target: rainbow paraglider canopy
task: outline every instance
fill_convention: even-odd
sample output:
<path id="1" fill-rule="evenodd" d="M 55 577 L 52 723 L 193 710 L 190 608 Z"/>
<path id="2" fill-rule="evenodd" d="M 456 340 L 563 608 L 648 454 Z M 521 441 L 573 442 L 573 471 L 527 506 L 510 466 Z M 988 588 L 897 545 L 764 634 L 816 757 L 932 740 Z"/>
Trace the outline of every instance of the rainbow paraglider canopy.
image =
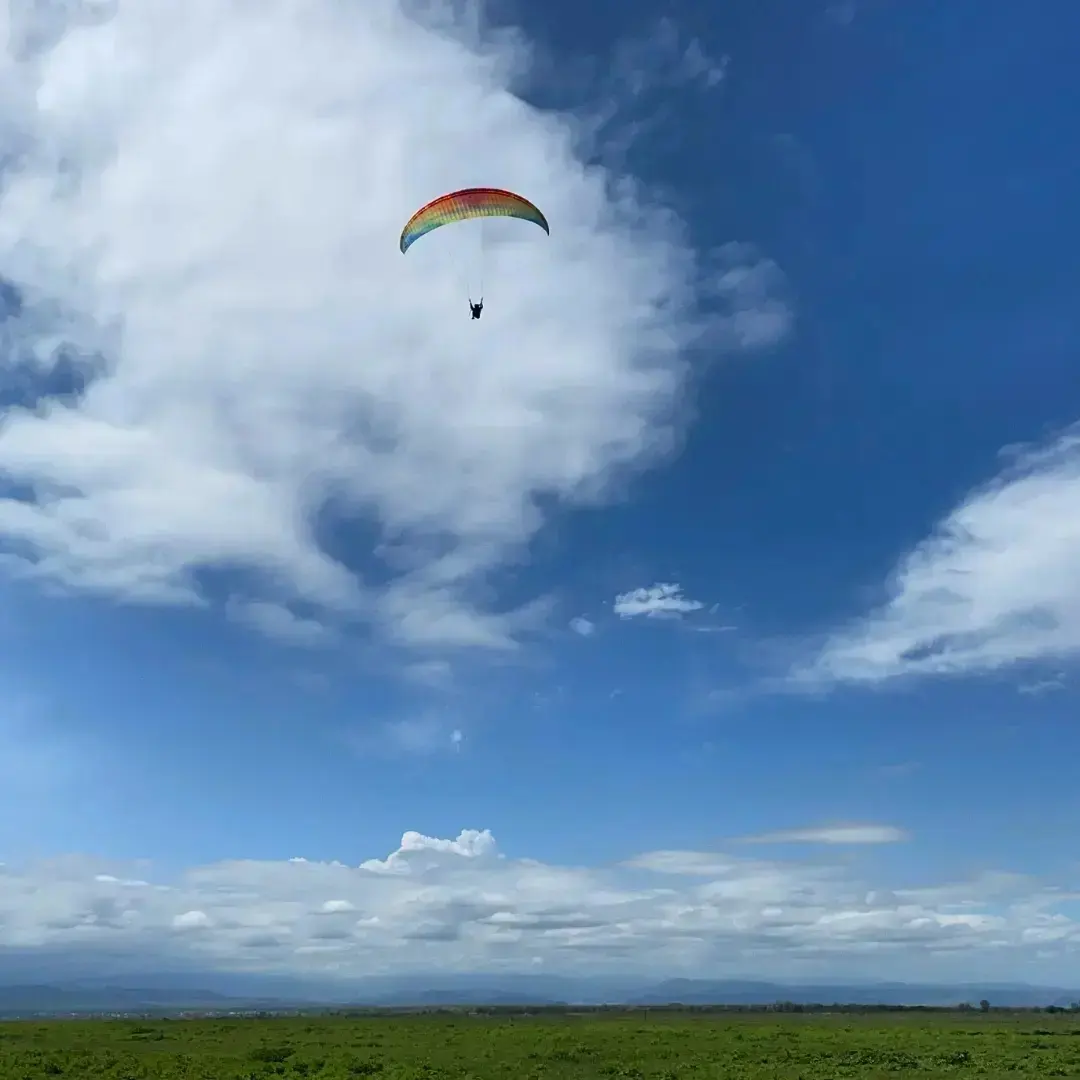
<path id="1" fill-rule="evenodd" d="M 496 188 L 468 188 L 445 194 L 428 203 L 412 216 L 401 233 L 399 249 L 404 254 L 417 239 L 441 226 L 455 222 L 484 217 L 510 217 L 532 222 L 550 234 L 549 225 L 543 213 L 530 201 L 510 191 Z"/>

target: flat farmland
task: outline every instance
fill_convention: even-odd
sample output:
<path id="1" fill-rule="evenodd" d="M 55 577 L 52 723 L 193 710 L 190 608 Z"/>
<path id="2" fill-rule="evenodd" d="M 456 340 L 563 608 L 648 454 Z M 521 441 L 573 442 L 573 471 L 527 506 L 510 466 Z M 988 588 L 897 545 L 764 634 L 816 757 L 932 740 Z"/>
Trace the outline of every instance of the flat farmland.
<path id="1" fill-rule="evenodd" d="M 786 1080 L 836 1080 L 849 1077 L 975 1078 L 1080 1077 L 1080 1016 L 1026 1013 L 724 1014 L 689 1015 L 671 1012 L 545 1016 L 470 1016 L 461 1014 L 255 1017 L 151 1020 L 107 1019 L 0 1022 L 0 1078 L 16 1080 L 63 1077 L 126 1080 L 260 1080 L 273 1077 L 337 1080 L 369 1076 L 378 1080 Z"/>

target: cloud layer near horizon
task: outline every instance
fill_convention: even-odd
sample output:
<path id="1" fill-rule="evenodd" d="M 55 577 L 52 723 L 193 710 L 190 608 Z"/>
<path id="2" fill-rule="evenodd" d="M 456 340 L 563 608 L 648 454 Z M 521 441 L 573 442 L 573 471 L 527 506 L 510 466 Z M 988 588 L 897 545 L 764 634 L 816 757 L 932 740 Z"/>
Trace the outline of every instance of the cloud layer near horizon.
<path id="1" fill-rule="evenodd" d="M 631 184 L 580 159 L 573 119 L 533 109 L 508 89 L 529 58 L 513 34 L 480 38 L 450 6 L 432 5 L 425 24 L 405 16 L 396 0 L 239 3 L 218 0 L 0 5 L 7 46 L 0 60 L 0 131 L 10 147 L 0 192 L 0 264 L 23 297 L 21 311 L 6 323 L 4 365 L 54 372 L 63 344 L 94 360 L 83 395 L 7 414 L 0 440 L 1 535 L 9 570 L 67 588 L 129 601 L 184 604 L 223 599 L 206 588 L 206 570 L 231 570 L 226 611 L 249 626 L 299 644 L 316 644 L 343 624 L 365 624 L 406 647 L 507 646 L 537 611 L 501 612 L 481 591 L 486 573 L 517 553 L 543 523 L 538 499 L 590 500 L 603 493 L 612 475 L 647 464 L 670 448 L 687 344 L 709 327 L 697 308 L 702 290 L 728 298 L 715 330 L 777 311 L 770 292 L 721 289 L 743 263 L 706 283 L 678 222 Z M 446 229 L 401 257 L 396 239 L 403 220 L 436 193 L 474 183 L 521 189 L 545 208 L 553 235 L 512 223 L 491 232 L 485 258 L 490 302 L 479 325 L 466 318 L 464 273 L 475 241 Z M 745 273 L 761 275 L 761 257 L 748 251 Z"/>
<path id="2" fill-rule="evenodd" d="M 336 862 L 238 860 L 197 867 L 163 881 L 149 865 L 117 866 L 81 857 L 0 868 L 0 953 L 63 955 L 69 968 L 79 962 L 127 970 L 186 966 L 345 977 L 384 972 L 518 970 L 718 975 L 751 972 L 764 976 L 860 973 L 877 977 L 982 975 L 1021 970 L 1059 979 L 1080 951 L 1080 923 L 1066 913 L 1077 897 L 1017 875 L 991 874 L 963 883 L 888 890 L 860 881 L 851 866 L 738 857 L 717 852 L 652 851 L 608 867 L 562 866 L 502 855 L 489 830 L 465 830 L 452 840 L 407 832 L 395 852 L 351 866 Z"/>

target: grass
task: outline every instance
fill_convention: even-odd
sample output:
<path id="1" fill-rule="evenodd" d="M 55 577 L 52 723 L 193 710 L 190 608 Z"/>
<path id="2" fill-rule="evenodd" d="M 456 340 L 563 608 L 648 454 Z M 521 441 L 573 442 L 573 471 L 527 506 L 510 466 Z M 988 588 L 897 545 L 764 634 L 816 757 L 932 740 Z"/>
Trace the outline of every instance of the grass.
<path id="1" fill-rule="evenodd" d="M 1080 1019 L 1074 1016 L 992 1012 L 988 1014 L 783 1015 L 763 1014 L 687 1016 L 683 1014 L 490 1018 L 447 1015 L 414 1015 L 371 1017 L 319 1016 L 174 1020 L 72 1020 L 0 1022 L 0 1079 L 20 1080 L 61 1077 L 124 1080 L 260 1080 L 277 1077 L 325 1080 L 658 1080 L 839 1080 L 843 1078 L 977 1078 L 1080 1077 Z"/>

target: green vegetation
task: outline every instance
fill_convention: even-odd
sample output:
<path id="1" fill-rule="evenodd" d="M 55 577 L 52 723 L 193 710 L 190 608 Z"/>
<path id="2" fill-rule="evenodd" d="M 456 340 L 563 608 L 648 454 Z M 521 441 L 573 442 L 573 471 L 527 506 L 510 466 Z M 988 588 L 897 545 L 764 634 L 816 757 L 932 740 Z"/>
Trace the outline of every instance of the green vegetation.
<path id="1" fill-rule="evenodd" d="M 475 1016 L 456 1014 L 377 1016 L 310 1016 L 153 1020 L 91 1020 L 21 1021 L 0 1023 L 0 1079 L 109 1078 L 116 1080 L 262 1080 L 277 1077 L 325 1080 L 676 1080 L 840 1080 L 844 1078 L 969 1078 L 1080 1077 L 1080 1019 L 1075 1015 L 982 1011 L 855 1014 L 775 1013 L 689 1014 L 648 1010 L 619 1015 Z"/>

